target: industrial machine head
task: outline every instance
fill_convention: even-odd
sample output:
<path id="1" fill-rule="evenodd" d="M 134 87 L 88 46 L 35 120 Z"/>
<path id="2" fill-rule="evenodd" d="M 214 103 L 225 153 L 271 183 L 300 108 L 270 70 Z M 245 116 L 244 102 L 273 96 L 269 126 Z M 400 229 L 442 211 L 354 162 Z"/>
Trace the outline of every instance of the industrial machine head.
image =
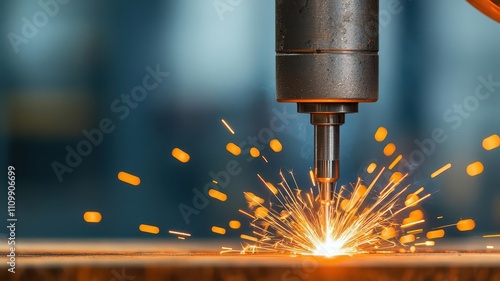
<path id="1" fill-rule="evenodd" d="M 326 201 L 330 199 L 333 186 L 339 177 L 339 126 L 343 124 L 345 113 L 354 113 L 358 111 L 358 102 L 375 102 L 378 98 L 378 31 L 379 0 L 276 0 L 276 66 L 277 100 L 281 102 L 294 102 L 298 104 L 298 112 L 311 114 L 311 121 L 315 129 L 315 171 L 322 198 Z"/>

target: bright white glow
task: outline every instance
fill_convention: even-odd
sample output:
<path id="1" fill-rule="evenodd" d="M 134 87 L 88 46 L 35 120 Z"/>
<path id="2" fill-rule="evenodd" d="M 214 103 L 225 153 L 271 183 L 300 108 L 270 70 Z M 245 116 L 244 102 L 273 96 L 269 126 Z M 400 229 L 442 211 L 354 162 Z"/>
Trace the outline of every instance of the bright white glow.
<path id="1" fill-rule="evenodd" d="M 314 255 L 321 256 L 330 257 L 342 255 L 346 255 L 346 254 L 343 250 L 344 243 L 341 243 L 343 242 L 336 240 L 328 239 L 322 243 L 318 243 L 316 246 L 316 250 L 314 251 Z"/>

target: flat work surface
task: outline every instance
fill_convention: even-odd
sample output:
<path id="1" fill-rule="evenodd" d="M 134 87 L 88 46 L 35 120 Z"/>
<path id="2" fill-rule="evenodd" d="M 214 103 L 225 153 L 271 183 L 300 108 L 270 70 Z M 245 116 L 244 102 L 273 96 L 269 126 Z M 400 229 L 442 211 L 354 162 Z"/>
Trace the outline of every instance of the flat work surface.
<path id="1" fill-rule="evenodd" d="M 20 244 L 16 252 L 16 274 L 7 272 L 8 265 L 3 263 L 0 273 L 0 280 L 110 280 L 120 281 L 131 280 L 139 281 L 146 280 L 313 280 L 329 279 L 334 276 L 336 280 L 500 280 L 500 252 L 493 252 L 419 252 L 408 254 L 364 254 L 351 257 L 344 256 L 329 258 L 266 254 L 222 254 L 210 248 L 221 248 L 210 244 L 184 241 L 180 243 L 169 243 L 122 241 L 77 242 L 27 241 Z"/>

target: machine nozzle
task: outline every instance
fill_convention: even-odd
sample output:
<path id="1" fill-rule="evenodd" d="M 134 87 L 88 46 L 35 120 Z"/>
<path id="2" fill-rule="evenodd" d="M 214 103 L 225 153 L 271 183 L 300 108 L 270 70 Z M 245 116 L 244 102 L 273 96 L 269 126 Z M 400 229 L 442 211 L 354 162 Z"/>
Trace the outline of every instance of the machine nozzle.
<path id="1" fill-rule="evenodd" d="M 326 203 L 330 202 L 333 196 L 334 186 L 339 178 L 340 168 L 340 127 L 345 121 L 345 114 L 357 112 L 358 108 L 358 103 L 298 103 L 298 112 L 305 113 L 310 113 L 310 121 L 314 128 L 314 168 L 316 180 L 319 187 L 321 200 Z"/>
<path id="2" fill-rule="evenodd" d="M 327 201 L 331 200 L 334 186 L 339 177 L 339 127 L 344 121 L 344 114 L 311 114 L 311 122 L 314 126 L 314 157 L 316 181 L 317 181 L 320 189 L 320 199 Z"/>

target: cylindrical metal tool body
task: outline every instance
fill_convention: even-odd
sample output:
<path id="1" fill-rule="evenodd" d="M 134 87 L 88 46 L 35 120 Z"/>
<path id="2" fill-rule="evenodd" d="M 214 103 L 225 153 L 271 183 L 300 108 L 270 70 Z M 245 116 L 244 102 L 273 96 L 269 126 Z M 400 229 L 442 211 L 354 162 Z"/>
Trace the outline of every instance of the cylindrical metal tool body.
<path id="1" fill-rule="evenodd" d="M 277 100 L 285 102 L 374 102 L 378 97 L 378 0 L 276 0 L 276 60 Z"/>

